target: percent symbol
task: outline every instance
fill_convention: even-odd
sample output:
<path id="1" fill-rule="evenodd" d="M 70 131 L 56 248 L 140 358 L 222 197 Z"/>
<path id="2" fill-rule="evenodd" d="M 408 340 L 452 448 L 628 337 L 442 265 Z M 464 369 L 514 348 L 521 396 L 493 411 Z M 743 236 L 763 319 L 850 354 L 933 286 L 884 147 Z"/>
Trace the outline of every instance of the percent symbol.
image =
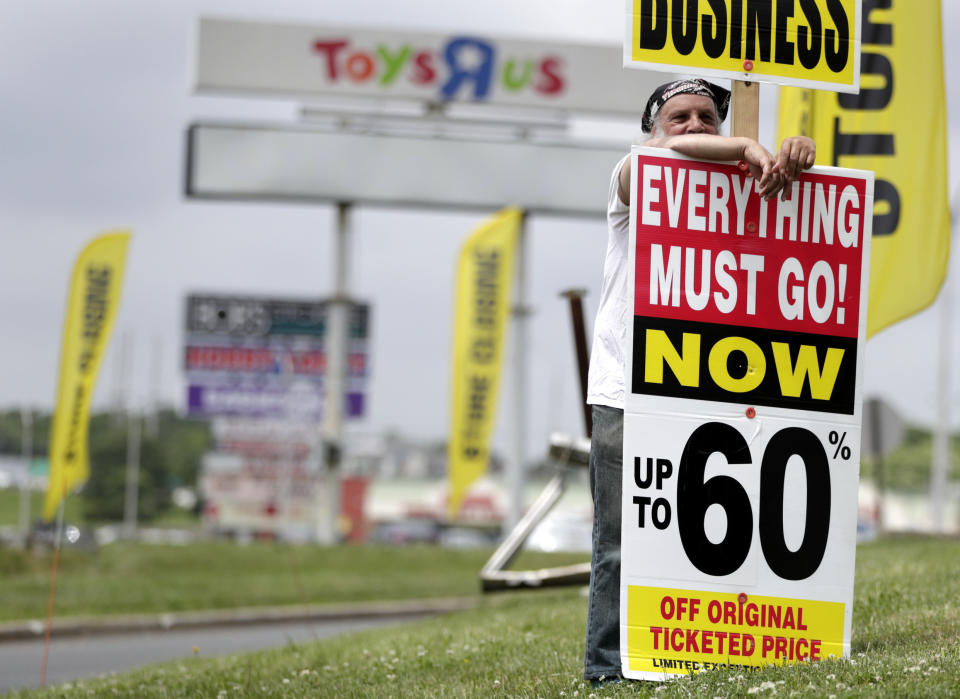
<path id="1" fill-rule="evenodd" d="M 831 431 L 828 436 L 829 442 L 832 445 L 837 445 L 832 458 L 836 460 L 839 455 L 844 460 L 849 460 L 852 453 L 850 447 L 844 444 L 847 434 L 846 432 L 841 434 L 836 431 Z"/>

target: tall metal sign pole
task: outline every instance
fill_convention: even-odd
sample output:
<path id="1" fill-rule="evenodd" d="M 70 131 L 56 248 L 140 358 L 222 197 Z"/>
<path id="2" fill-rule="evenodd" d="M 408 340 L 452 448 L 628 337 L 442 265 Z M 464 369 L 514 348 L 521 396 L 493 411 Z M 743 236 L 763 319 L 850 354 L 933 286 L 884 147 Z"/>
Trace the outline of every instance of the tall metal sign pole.
<path id="1" fill-rule="evenodd" d="M 348 316 L 350 305 L 348 290 L 349 252 L 351 225 L 351 203 L 338 201 L 332 272 L 334 283 L 328 320 L 328 346 L 324 401 L 323 460 L 325 471 L 325 482 L 324 493 L 327 522 L 321 538 L 332 544 L 336 539 L 336 527 L 339 511 L 340 469 L 341 465 L 344 406 L 348 325 Z"/>
<path id="2" fill-rule="evenodd" d="M 528 317 L 531 311 L 528 307 L 526 270 L 527 258 L 527 215 L 523 215 L 517 240 L 515 304 L 513 310 L 513 339 L 514 355 L 513 370 L 514 438 L 513 453 L 506 466 L 506 484 L 508 496 L 508 504 L 503 527 L 504 532 L 510 532 L 520 520 L 524 513 L 525 469 L 527 434 L 527 371 Z"/>

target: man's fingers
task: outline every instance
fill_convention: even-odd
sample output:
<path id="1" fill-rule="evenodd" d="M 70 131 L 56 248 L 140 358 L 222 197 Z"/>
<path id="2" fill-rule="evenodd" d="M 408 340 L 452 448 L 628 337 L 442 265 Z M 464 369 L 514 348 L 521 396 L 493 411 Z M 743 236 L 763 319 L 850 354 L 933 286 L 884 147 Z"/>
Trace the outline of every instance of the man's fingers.
<path id="1" fill-rule="evenodd" d="M 788 157 L 788 164 L 789 162 L 788 173 L 792 179 L 796 179 L 800 173 L 800 167 L 802 160 L 801 146 L 795 141 L 790 144 L 790 147 Z"/>
<path id="2" fill-rule="evenodd" d="M 764 173 L 759 182 L 759 194 L 764 198 L 768 200 L 776 196 L 782 187 L 783 178 L 782 174 L 778 171 L 775 163 L 764 169 Z"/>
<path id="3" fill-rule="evenodd" d="M 816 153 L 815 145 L 811 139 L 797 137 L 785 139 L 778 154 L 778 163 L 781 167 L 781 171 L 789 177 L 792 181 L 797 179 L 803 171 L 808 169 L 814 165 Z"/>

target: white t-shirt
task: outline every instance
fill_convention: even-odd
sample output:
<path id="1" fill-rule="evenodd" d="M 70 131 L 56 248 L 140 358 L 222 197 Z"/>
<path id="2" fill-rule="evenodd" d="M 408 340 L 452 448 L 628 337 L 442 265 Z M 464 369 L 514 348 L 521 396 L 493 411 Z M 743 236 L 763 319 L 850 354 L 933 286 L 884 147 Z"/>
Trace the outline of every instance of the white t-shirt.
<path id="1" fill-rule="evenodd" d="M 604 263 L 600 300 L 594 327 L 588 377 L 587 404 L 624 408 L 625 386 L 624 374 L 627 328 L 632 319 L 632 307 L 628 283 L 629 223 L 629 207 L 620 200 L 618 193 L 618 181 L 621 168 L 630 155 L 626 155 L 618 162 L 611 177 L 608 195 L 607 219 L 608 225 L 608 241 Z"/>

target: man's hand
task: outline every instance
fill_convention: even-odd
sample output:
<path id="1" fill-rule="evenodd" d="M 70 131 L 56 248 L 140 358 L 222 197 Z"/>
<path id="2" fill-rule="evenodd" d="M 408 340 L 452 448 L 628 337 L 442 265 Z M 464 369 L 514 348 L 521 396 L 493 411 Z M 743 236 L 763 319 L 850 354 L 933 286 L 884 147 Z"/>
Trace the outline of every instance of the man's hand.
<path id="1" fill-rule="evenodd" d="M 785 178 L 784 187 L 784 197 L 787 193 L 787 190 L 799 176 L 801 172 L 808 169 L 814 165 L 816 154 L 816 146 L 813 140 L 804 136 L 787 137 L 782 144 L 776 162 L 775 171 Z"/>
<path id="2" fill-rule="evenodd" d="M 774 198 L 785 186 L 785 178 L 777 169 L 777 162 L 769 151 L 757 142 L 750 139 L 742 139 L 743 144 L 742 151 L 742 159 L 747 165 L 751 174 L 758 183 L 760 197 L 767 199 Z"/>

